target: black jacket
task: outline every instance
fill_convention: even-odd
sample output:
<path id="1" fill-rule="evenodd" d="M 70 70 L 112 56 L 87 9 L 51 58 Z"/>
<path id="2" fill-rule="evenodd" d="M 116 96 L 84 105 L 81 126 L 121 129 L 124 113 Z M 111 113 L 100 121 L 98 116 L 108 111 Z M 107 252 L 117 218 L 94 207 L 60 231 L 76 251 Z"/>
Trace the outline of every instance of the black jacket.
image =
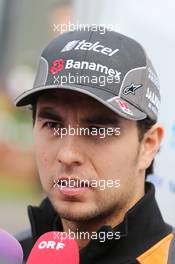
<path id="1" fill-rule="evenodd" d="M 103 243 L 98 240 L 91 240 L 87 246 L 80 251 L 80 264 L 126 264 L 137 263 L 136 258 L 142 254 L 159 241 L 170 233 L 172 232 L 172 227 L 165 223 L 162 217 L 155 198 L 155 187 L 150 183 L 146 183 L 145 192 L 146 192 L 143 198 L 130 209 L 125 216 L 124 221 L 113 229 L 109 226 L 102 226 L 97 232 L 105 231 L 106 232 L 110 231 L 115 232 L 119 231 L 121 236 L 119 240 L 114 239 L 112 240 L 107 240 Z M 31 234 L 19 240 L 23 248 L 25 260 L 27 258 L 36 240 L 44 233 L 50 231 L 63 231 L 60 219 L 54 210 L 48 198 L 46 198 L 39 207 L 28 206 L 28 212 L 31 225 Z"/>

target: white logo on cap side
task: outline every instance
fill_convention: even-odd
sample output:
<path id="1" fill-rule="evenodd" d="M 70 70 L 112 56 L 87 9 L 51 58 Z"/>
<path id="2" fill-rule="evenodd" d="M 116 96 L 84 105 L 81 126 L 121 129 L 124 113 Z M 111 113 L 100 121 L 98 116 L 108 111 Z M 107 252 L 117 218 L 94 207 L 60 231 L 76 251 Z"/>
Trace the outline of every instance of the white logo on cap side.
<path id="1" fill-rule="evenodd" d="M 149 102 L 148 107 L 157 115 L 159 111 L 160 105 L 160 101 L 157 95 L 148 87 L 147 89 L 146 96 L 145 96 L 148 100 Z"/>
<path id="2" fill-rule="evenodd" d="M 158 77 L 149 66 L 148 69 L 148 74 L 149 72 L 148 77 L 153 83 L 157 88 L 158 89 L 160 89 L 160 86 Z"/>
<path id="3" fill-rule="evenodd" d="M 60 53 L 68 51 L 75 49 L 73 50 L 90 50 L 94 51 L 98 53 L 101 53 L 108 56 L 112 56 L 118 52 L 119 50 L 120 49 L 116 49 L 114 50 L 110 48 L 100 44 L 100 42 L 98 41 L 94 43 L 88 42 L 85 40 L 75 40 L 68 42 L 63 48 Z"/>

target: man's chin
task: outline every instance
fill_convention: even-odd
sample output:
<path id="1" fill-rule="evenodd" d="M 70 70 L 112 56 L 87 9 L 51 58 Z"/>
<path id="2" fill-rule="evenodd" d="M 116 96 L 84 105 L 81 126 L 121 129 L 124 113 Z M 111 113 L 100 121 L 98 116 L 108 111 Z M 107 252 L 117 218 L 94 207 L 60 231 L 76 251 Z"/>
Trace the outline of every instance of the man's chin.
<path id="1" fill-rule="evenodd" d="M 94 212 L 90 211 L 88 213 L 87 209 L 86 211 L 82 210 L 83 211 L 79 210 L 74 211 L 69 208 L 70 209 L 64 210 L 66 209 L 62 210 L 58 209 L 56 210 L 58 214 L 60 217 L 61 218 L 71 221 L 79 222 L 80 221 L 87 221 L 92 219 L 97 216 L 96 215 Z"/>
<path id="2" fill-rule="evenodd" d="M 98 217 L 99 213 L 99 211 L 94 205 L 94 208 L 93 209 L 92 202 L 84 202 L 68 201 L 64 201 L 53 199 L 50 196 L 50 200 L 53 206 L 59 217 L 70 221 L 87 221 L 95 218 Z"/>
<path id="3" fill-rule="evenodd" d="M 84 208 L 81 208 L 77 206 L 77 208 L 71 208 L 69 207 L 65 208 L 55 207 L 55 209 L 58 214 L 60 218 L 75 222 L 89 221 L 97 217 L 98 214 L 97 214 L 96 210 L 92 210 L 92 208 L 90 209 L 84 206 Z"/>

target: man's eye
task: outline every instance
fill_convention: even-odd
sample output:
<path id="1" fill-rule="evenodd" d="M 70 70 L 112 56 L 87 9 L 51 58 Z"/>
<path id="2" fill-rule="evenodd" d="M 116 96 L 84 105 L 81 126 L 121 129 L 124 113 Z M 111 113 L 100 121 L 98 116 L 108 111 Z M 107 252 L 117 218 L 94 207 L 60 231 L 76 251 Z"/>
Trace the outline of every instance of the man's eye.
<path id="1" fill-rule="evenodd" d="M 56 122 L 54 122 L 48 121 L 50 122 L 46 122 L 44 125 L 44 127 L 46 127 L 52 130 L 55 128 L 56 129 L 60 128 L 60 124 Z"/>
<path id="2" fill-rule="evenodd" d="M 90 131 L 99 130 L 99 127 L 95 126 L 89 126 L 89 129 Z"/>
<path id="3" fill-rule="evenodd" d="M 102 130 L 102 129 L 106 131 L 108 129 L 106 127 L 94 126 L 90 126 L 89 129 L 91 131 L 95 131 L 93 130 L 97 131 Z"/>

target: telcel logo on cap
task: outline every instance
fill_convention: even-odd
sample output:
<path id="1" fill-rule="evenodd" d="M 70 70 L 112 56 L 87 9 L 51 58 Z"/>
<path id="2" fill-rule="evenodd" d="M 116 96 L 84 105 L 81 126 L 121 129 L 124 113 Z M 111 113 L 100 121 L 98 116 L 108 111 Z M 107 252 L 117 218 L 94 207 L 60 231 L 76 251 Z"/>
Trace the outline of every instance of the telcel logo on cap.
<path id="1" fill-rule="evenodd" d="M 111 48 L 107 47 L 104 46 L 99 43 L 101 42 L 96 42 L 94 43 L 88 42 L 85 40 L 79 41 L 81 40 L 74 40 L 69 42 L 68 42 L 65 47 L 60 51 L 63 52 L 64 52 L 72 50 L 72 49 L 77 50 L 92 50 L 96 52 L 101 53 L 108 56 L 112 56 L 113 55 L 119 51 L 119 49 L 112 50 Z"/>

